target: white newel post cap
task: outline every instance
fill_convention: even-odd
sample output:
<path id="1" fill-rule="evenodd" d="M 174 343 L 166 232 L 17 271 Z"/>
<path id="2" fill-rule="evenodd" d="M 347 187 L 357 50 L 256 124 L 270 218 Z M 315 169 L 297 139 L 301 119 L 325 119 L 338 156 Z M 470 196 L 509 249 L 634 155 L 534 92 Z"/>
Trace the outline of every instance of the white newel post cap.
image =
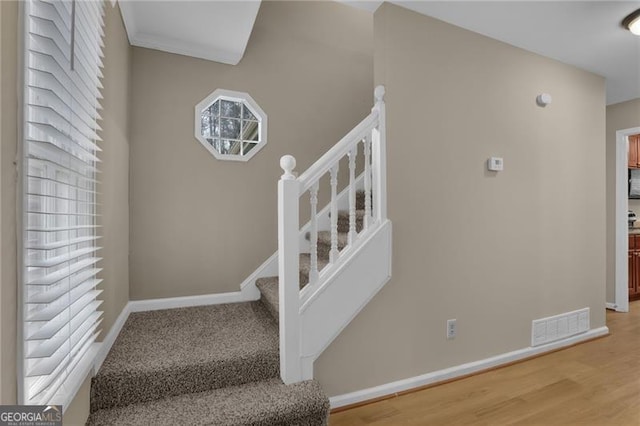
<path id="1" fill-rule="evenodd" d="M 383 102 L 385 93 L 385 88 L 383 85 L 379 85 L 375 88 L 374 93 L 374 94 L 376 102 Z"/>
<path id="2" fill-rule="evenodd" d="M 286 155 L 280 158 L 280 166 L 285 173 L 281 176 L 281 180 L 293 180 L 297 178 L 292 172 L 296 165 L 296 159 L 290 155 Z"/>

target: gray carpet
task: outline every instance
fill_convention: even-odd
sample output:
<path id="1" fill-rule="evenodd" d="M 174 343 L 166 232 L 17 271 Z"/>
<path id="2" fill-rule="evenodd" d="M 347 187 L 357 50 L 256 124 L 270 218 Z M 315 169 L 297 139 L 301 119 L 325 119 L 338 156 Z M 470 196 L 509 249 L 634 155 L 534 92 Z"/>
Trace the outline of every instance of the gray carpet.
<path id="1" fill-rule="evenodd" d="M 263 304 L 259 302 L 251 302 L 135 313 L 131 314 L 98 373 L 92 380 L 91 393 L 91 411 L 159 399 L 164 397 L 203 391 L 277 377 L 279 373 L 278 327 Z"/>
<path id="2" fill-rule="evenodd" d="M 306 426 L 327 425 L 329 401 L 317 382 L 313 380 L 285 386 L 279 378 L 278 299 L 278 277 L 268 277 L 255 281 L 263 296 L 259 302 L 239 303 L 135 313 L 131 314 L 99 371 L 92 380 L 89 425 L 189 425 L 278 426 L 293 425 Z M 322 230 L 318 235 L 318 265 L 321 270 L 329 261 L 330 233 Z M 349 226 L 349 212 L 340 211 L 338 217 L 338 247 L 341 251 L 346 245 Z M 309 282 L 310 258 L 308 253 L 300 256 L 300 288 Z M 357 232 L 362 230 L 364 211 L 364 193 L 358 192 L 356 199 Z"/>
<path id="3" fill-rule="evenodd" d="M 254 426 L 283 426 L 287 425 L 308 426 L 327 425 L 329 403 L 318 383 L 313 380 L 286 386 L 278 379 L 264 381 L 193 394 L 180 395 L 150 402 L 125 406 L 108 410 L 102 410 L 92 413 L 88 424 L 93 426 L 138 425 L 175 426 L 179 425 Z"/>

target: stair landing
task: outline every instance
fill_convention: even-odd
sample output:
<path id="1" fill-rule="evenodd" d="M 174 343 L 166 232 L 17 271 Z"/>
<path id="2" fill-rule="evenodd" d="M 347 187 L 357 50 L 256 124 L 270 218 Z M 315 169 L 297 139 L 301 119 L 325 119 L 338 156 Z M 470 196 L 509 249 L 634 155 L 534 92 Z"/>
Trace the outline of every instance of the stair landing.
<path id="1" fill-rule="evenodd" d="M 251 302 L 193 307 L 135 313 L 131 314 L 98 373 L 92 380 L 91 393 L 91 412 L 87 425 L 159 425 L 173 426 L 179 424 L 229 426 L 287 425 L 314 426 L 326 425 L 330 403 L 318 383 L 312 380 L 289 385 L 283 384 L 279 377 L 278 325 L 262 302 Z"/>
<path id="2" fill-rule="evenodd" d="M 179 394 L 198 392 L 278 377 L 279 369 L 278 326 L 261 302 L 251 302 L 132 313 L 126 323 L 99 371 L 92 381 L 91 400 L 91 411 L 158 399 Z"/>

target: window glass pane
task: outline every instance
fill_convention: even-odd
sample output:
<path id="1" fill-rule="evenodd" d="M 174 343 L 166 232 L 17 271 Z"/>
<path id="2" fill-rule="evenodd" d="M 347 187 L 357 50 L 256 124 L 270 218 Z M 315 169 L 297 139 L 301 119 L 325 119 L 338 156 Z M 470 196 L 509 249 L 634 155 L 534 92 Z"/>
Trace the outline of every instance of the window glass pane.
<path id="1" fill-rule="evenodd" d="M 201 124 L 201 129 L 202 127 L 201 133 L 203 137 L 207 138 L 220 136 L 219 121 L 218 117 L 214 118 L 207 114 L 203 114 Z"/>
<path id="2" fill-rule="evenodd" d="M 218 116 L 219 114 L 220 101 L 218 100 L 212 104 L 209 108 L 209 113 L 213 116 Z"/>
<path id="3" fill-rule="evenodd" d="M 225 100 L 221 100 L 221 116 L 223 117 L 236 118 L 240 118 L 241 114 L 241 108 L 242 104 L 239 102 L 234 102 Z"/>
<path id="4" fill-rule="evenodd" d="M 249 121 L 243 120 L 242 137 L 243 141 L 259 141 L 259 123 L 256 121 Z"/>
<path id="5" fill-rule="evenodd" d="M 240 139 L 240 120 L 222 118 L 221 121 L 221 126 L 220 133 L 223 138 L 236 139 Z"/>
<path id="6" fill-rule="evenodd" d="M 226 139 L 213 138 L 208 140 L 215 150 L 221 154 L 230 155 L 241 155 L 241 142 L 239 141 L 228 140 Z"/>
<path id="7" fill-rule="evenodd" d="M 257 121 L 257 119 L 255 116 L 249 109 L 246 105 L 243 105 L 243 117 L 244 119 Z"/>
<path id="8" fill-rule="evenodd" d="M 255 143 L 243 142 L 243 146 L 242 147 L 243 151 L 242 155 L 245 155 L 250 151 L 257 146 L 257 143 Z"/>
<path id="9" fill-rule="evenodd" d="M 218 151 L 222 154 L 231 155 L 240 155 L 241 146 L 241 142 L 222 139 L 220 142 Z"/>
<path id="10" fill-rule="evenodd" d="M 201 134 L 205 137 L 210 137 L 211 133 L 209 132 L 209 128 L 211 123 L 210 116 L 206 110 L 201 114 Z"/>

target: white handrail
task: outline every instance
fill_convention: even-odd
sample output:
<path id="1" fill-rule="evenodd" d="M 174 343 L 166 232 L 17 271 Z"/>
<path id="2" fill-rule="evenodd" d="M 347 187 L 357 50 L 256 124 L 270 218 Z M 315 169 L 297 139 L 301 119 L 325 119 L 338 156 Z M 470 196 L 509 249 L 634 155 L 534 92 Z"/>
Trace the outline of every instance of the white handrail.
<path id="1" fill-rule="evenodd" d="M 347 246 L 351 251 L 360 247 L 362 234 L 356 235 L 356 212 L 355 159 L 359 143 L 365 144 L 365 175 L 371 173 L 371 181 L 365 176 L 365 216 L 363 226 L 365 232 L 373 223 L 382 224 L 386 219 L 386 156 L 384 86 L 377 86 L 374 93 L 376 101 L 371 113 L 301 175 L 297 179 L 293 171 L 296 164 L 294 156 L 286 155 L 281 158 L 280 165 L 284 172 L 278 184 L 278 225 L 280 366 L 281 379 L 287 384 L 303 380 L 304 370 L 302 366 L 301 345 L 299 262 L 300 249 L 299 234 L 299 208 L 300 196 L 311 189 L 310 198 L 312 214 L 316 213 L 318 182 L 325 174 L 330 173 L 331 183 L 331 224 L 330 228 L 331 248 L 329 264 L 325 268 L 335 268 L 341 255 L 338 248 L 337 211 L 337 167 L 342 158 L 349 154 L 349 229 Z M 310 285 L 322 285 L 318 276 L 316 246 L 310 252 Z M 317 224 L 313 216 L 310 238 L 312 245 L 317 241 Z"/>
<path id="2" fill-rule="evenodd" d="M 302 174 L 299 177 L 301 195 L 305 192 L 316 182 L 329 171 L 332 166 L 346 155 L 347 155 L 354 145 L 358 143 L 378 125 L 378 111 L 372 111 L 372 113 L 363 120 Z"/>

